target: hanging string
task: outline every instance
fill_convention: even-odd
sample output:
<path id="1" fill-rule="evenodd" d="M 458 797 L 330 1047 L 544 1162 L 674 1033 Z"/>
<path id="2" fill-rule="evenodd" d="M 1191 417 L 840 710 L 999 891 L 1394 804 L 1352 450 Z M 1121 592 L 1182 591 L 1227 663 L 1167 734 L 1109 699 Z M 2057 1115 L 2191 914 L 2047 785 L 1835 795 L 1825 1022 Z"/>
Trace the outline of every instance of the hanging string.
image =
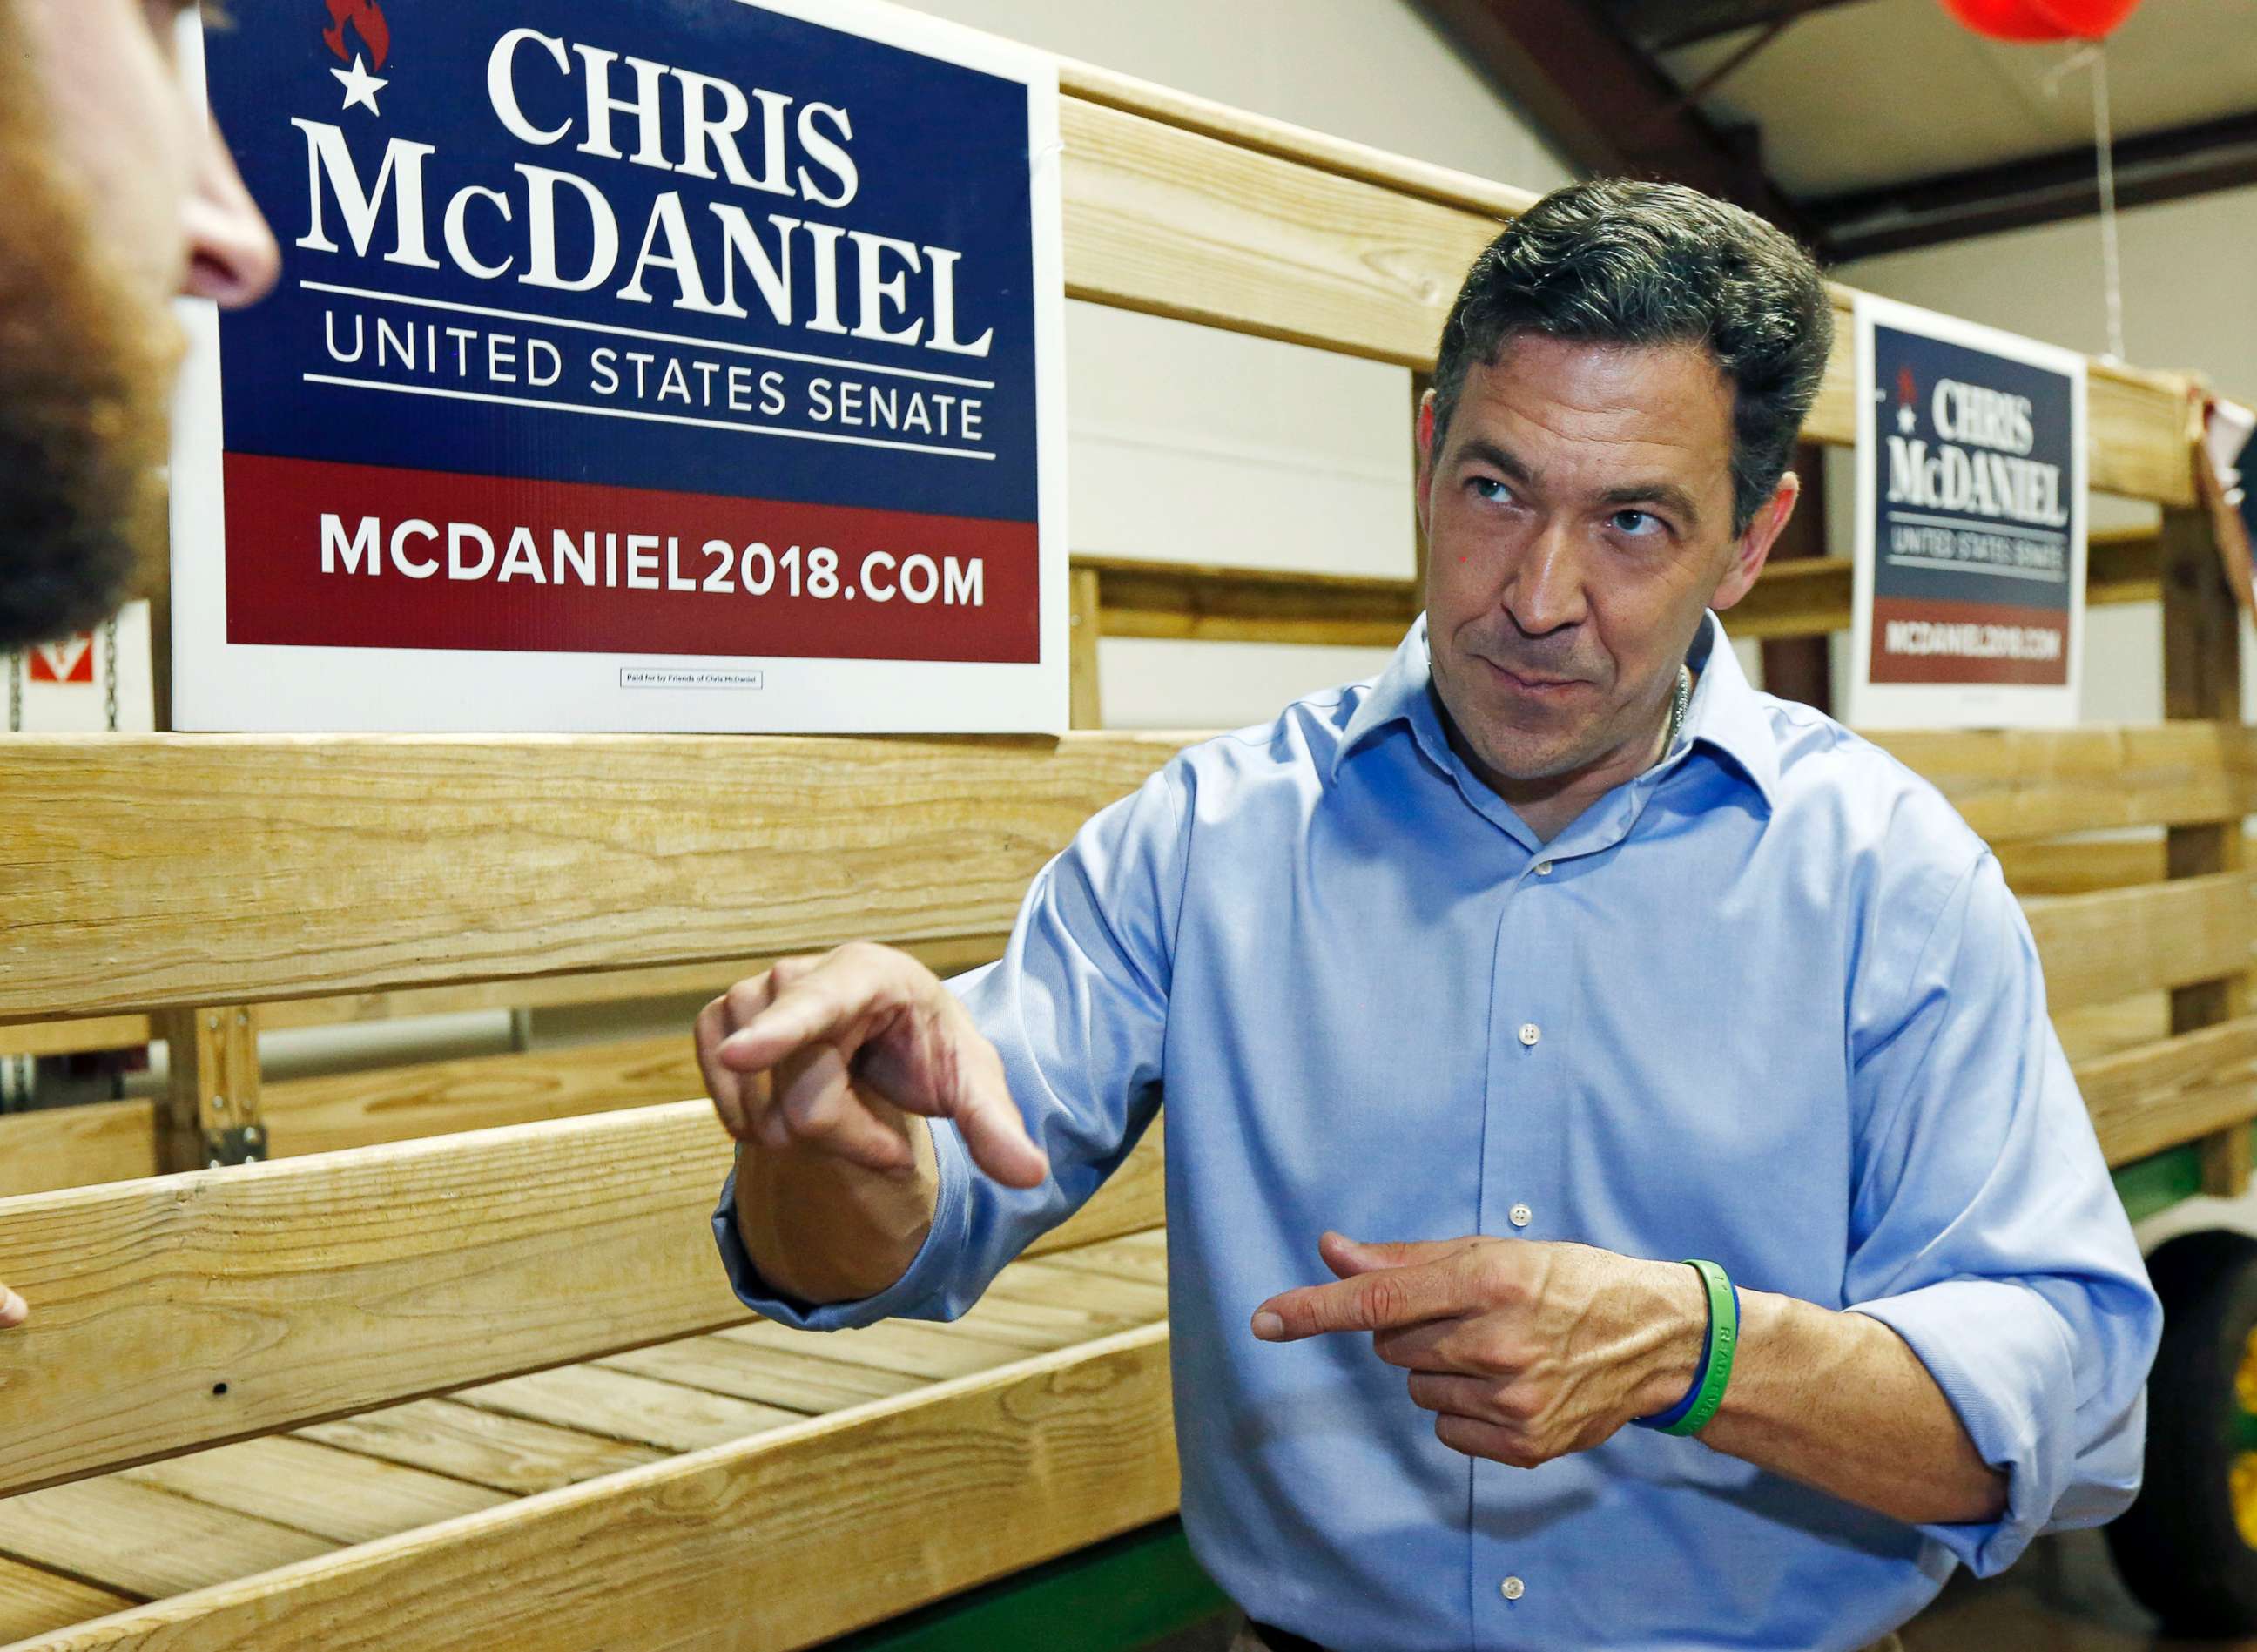
<path id="1" fill-rule="evenodd" d="M 2112 131 L 2105 47 L 2096 41 L 2081 47 L 2046 76 L 2044 85 L 2048 95 L 2057 95 L 2061 78 L 2080 68 L 2090 67 L 2092 97 L 2108 349 L 2105 360 L 2120 364 L 2126 359 L 2116 195 L 2112 160 Z"/>

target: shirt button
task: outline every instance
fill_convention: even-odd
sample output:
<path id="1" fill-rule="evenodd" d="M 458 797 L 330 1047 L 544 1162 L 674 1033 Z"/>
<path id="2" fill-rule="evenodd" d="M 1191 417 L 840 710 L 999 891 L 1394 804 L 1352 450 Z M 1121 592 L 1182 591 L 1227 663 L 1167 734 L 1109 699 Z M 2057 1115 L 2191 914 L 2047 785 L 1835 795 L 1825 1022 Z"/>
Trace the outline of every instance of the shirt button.
<path id="1" fill-rule="evenodd" d="M 1515 1204 L 1509 1212 L 1509 1219 L 1516 1228 L 1525 1228 L 1532 1219 L 1532 1211 L 1530 1206 L 1524 1202 Z"/>
<path id="2" fill-rule="evenodd" d="M 1539 1026 L 1532 1022 L 1522 1025 L 1518 1031 L 1518 1040 L 1525 1046 L 1533 1046 L 1539 1042 L 1541 1035 Z"/>
<path id="3" fill-rule="evenodd" d="M 1509 1576 L 1503 1580 L 1500 1585 L 1500 1593 L 1506 1600 L 1517 1600 L 1522 1597 L 1525 1592 L 1525 1585 L 1522 1579 L 1516 1576 Z"/>
<path id="4" fill-rule="evenodd" d="M 1538 862 L 1533 869 L 1538 876 L 1550 876 L 1554 869 L 1553 861 L 1546 860 Z"/>

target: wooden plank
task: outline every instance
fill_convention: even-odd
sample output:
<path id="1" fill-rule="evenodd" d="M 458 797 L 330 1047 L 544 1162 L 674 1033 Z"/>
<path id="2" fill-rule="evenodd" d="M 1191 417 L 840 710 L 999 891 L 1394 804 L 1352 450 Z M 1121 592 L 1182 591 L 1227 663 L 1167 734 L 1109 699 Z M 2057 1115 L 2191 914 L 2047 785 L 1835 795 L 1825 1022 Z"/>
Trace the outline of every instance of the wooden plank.
<path id="1" fill-rule="evenodd" d="M 2140 992 L 2211 979 L 2248 965 L 2253 930 L 2253 879 L 2242 874 L 2230 873 L 2088 895 L 2034 899 L 2023 904 L 2045 970 L 2048 1004 L 2055 1012 L 2124 998 Z"/>
<path id="2" fill-rule="evenodd" d="M 216 1507 L 110 1475 L 0 1500 L 0 1552 L 74 1575 L 117 1592 L 152 1599 L 178 1594 L 264 1572 L 336 1549 L 330 1540 L 279 1523 Z"/>
<path id="3" fill-rule="evenodd" d="M 715 1258 L 708 1221 L 731 1152 L 706 1103 L 683 1103 L 273 1163 L 0 1201 L 0 1275 L 35 1305 L 30 1322 L 0 1340 L 0 1492 L 11 1492 L 475 1383 L 735 1324 L 746 1318 Z M 1158 1224 L 1164 1209 L 1161 1135 L 1156 1128 L 1085 1208 L 1029 1249 L 1045 1251 Z"/>
<path id="4" fill-rule="evenodd" d="M 2116 1166 L 2232 1127 L 2242 1129 L 2257 1115 L 2257 1017 L 2246 1016 L 2079 1064 L 2076 1074 L 2109 1164 Z"/>
<path id="5" fill-rule="evenodd" d="M 124 1471 L 121 1479 L 158 1488 L 214 1507 L 247 1514 L 346 1544 L 364 1542 L 495 1506 L 509 1499 L 501 1492 L 291 1436 L 272 1436 L 207 1450 Z"/>
<path id="6" fill-rule="evenodd" d="M 1447 181 L 1377 151 L 1348 154 L 1285 127 L 1167 94 L 1143 93 L 1117 76 L 1110 86 L 1063 100 L 1065 280 L 1071 295 L 1423 368 L 1431 367 L 1442 323 L 1473 258 L 1528 196 L 1478 181 Z M 2091 486 L 2179 506 L 2194 502 L 2190 379 L 2094 361 L 2088 366 Z M 1836 345 L 1802 437 L 1843 446 L 1853 441 L 1851 288 L 1834 287 Z"/>
<path id="7" fill-rule="evenodd" d="M 2166 991 L 2150 991 L 2120 1000 L 2054 1013 L 2053 1026 L 2069 1060 L 2074 1064 L 2170 1037 L 2169 994 Z"/>
<path id="8" fill-rule="evenodd" d="M 755 1347 L 718 1334 L 627 1351 L 597 1362 L 606 1368 L 663 1379 L 809 1414 L 819 1414 L 925 1386 L 923 1378 L 864 1365 L 821 1358 L 796 1349 Z"/>
<path id="9" fill-rule="evenodd" d="M 450 1396 L 463 1405 L 675 1452 L 693 1451 L 803 1420 L 797 1412 L 587 1364 L 549 1370 L 467 1389 Z"/>
<path id="10" fill-rule="evenodd" d="M 382 1460 L 419 1468 L 507 1492 L 529 1495 L 657 1461 L 662 1454 L 652 1449 L 435 1399 L 414 1401 L 299 1429 L 299 1436 Z"/>
<path id="11" fill-rule="evenodd" d="M 0 1558 L 0 1637 L 10 1642 L 75 1625 L 135 1605 L 138 1598 L 103 1588 L 18 1561 Z"/>
<path id="12" fill-rule="evenodd" d="M 540 1645 L 549 1652 L 635 1646 L 729 1647 L 746 1652 L 803 1647 L 1165 1516 L 1178 1498 L 1165 1327 L 1157 1325 L 398 1536 L 258 1578 L 247 1578 L 27 1643 L 46 1648 L 140 1648 L 180 1652 L 230 1652 L 249 1644 L 320 1646 L 327 1652 L 451 1652 L 463 1646 Z"/>
<path id="13" fill-rule="evenodd" d="M 1067 98 L 1061 106 L 1066 293 L 1070 295 L 1418 367 L 1431 365 L 1442 323 L 1471 261 L 1501 226 L 1489 216 L 1404 196 L 1383 187 L 1297 164 L 1206 135 L 1103 106 Z"/>
<path id="14" fill-rule="evenodd" d="M 157 1107 L 152 1102 L 145 1100 L 85 1104 L 0 1116 L 0 1198 L 152 1175 L 157 1173 Z"/>
<path id="15" fill-rule="evenodd" d="M 2257 732 L 2224 721 L 2008 731 L 1867 731 L 1867 735 L 1939 788 L 1976 831 L 1991 843 L 2096 830 L 2239 820 L 2257 802 Z"/>
<path id="16" fill-rule="evenodd" d="M 722 1337 L 753 1348 L 790 1351 L 837 1362 L 866 1365 L 933 1383 L 976 1373 L 1022 1358 L 1026 1351 L 953 1332 L 952 1328 L 936 1323 L 894 1318 L 864 1328 L 824 1332 L 802 1330 L 760 1319 L 716 1333 Z"/>
<path id="17" fill-rule="evenodd" d="M 2010 886 L 2020 897 L 2076 894 L 2164 880 L 2167 870 L 2164 839 L 2159 832 L 2138 837 L 2039 840 L 1992 845 Z"/>
<path id="18" fill-rule="evenodd" d="M 134 1047 L 147 1044 L 152 1036 L 148 1016 L 118 1015 L 77 1020 L 0 1026 L 0 1055 L 49 1055 Z"/>
<path id="19" fill-rule="evenodd" d="M 186 1007 L 167 1011 L 152 1025 L 168 1045 L 167 1093 L 162 1110 L 158 1141 L 160 1168 L 181 1171 L 241 1163 L 265 1157 L 265 1129 L 260 1112 L 261 1083 L 254 1010 L 248 1005 L 230 1004 Z"/>
<path id="20" fill-rule="evenodd" d="M 730 1145 L 704 1103 L 682 1104 L 0 1202 L 0 1274 L 37 1306 L 29 1322 L 0 1342 L 0 1490 L 12 1490 L 341 1414 L 457 1385 L 728 1323 L 744 1316 L 716 1266 L 707 1219 Z"/>
<path id="21" fill-rule="evenodd" d="M 1080 557 L 1075 566 L 1095 576 L 1105 636 L 1381 647 L 1397 645 L 1422 606 L 1414 582 L 1399 578 L 1277 571 L 1108 557 Z"/>
<path id="22" fill-rule="evenodd" d="M 704 1094 L 688 1028 L 664 1037 L 420 1064 L 284 1082 L 269 1087 L 263 1101 L 272 1157 L 280 1158 L 681 1101 Z"/>
<path id="23" fill-rule="evenodd" d="M 1070 654 L 1070 725 L 1076 729 L 1101 728 L 1103 721 L 1099 668 L 1099 645 L 1102 632 L 1099 575 L 1092 570 L 1077 563 L 1071 572 Z"/>
<path id="24" fill-rule="evenodd" d="M 2167 717 L 2176 720 L 2239 718 L 2242 708 L 2239 607 L 2221 562 L 2215 528 L 2206 509 L 2166 510 L 2161 532 L 2163 593 L 2164 694 Z M 2200 879 L 2242 870 L 2246 844 L 2242 821 L 2174 826 L 2166 835 L 2166 861 L 2171 879 Z M 2184 1032 L 2237 1018 L 2249 1008 L 2249 957 L 2246 951 L 2216 978 L 2172 983 L 2172 1031 Z M 2238 1197 L 2249 1185 L 2253 1166 L 2249 1131 L 2237 1127 L 2214 1134 L 2201 1144 L 2204 1191 L 2219 1196 Z"/>
<path id="25" fill-rule="evenodd" d="M 0 867 L 0 1016 L 32 1018 L 190 1004 L 230 994 L 242 1001 L 770 954 L 868 937 L 916 941 L 1007 931 L 1030 877 L 1093 812 L 1137 786 L 1181 741 L 1125 732 L 1010 741 L 640 736 L 442 740 L 420 737 L 25 736 L 0 750 L 0 787 L 22 812 Z"/>

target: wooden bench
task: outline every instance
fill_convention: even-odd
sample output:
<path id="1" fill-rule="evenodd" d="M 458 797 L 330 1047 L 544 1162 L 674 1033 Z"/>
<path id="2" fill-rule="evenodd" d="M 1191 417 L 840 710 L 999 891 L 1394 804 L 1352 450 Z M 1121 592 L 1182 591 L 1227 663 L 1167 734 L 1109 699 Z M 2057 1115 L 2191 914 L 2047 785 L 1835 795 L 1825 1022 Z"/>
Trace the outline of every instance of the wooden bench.
<path id="1" fill-rule="evenodd" d="M 965 1321 L 814 1336 L 752 1321 L 725 1288 L 706 1224 L 727 1152 L 704 1103 L 679 1102 L 374 1145 L 337 1119 L 492 1120 L 465 1095 L 497 1067 L 430 1089 L 412 1075 L 362 1079 L 303 1139 L 344 1150 L 0 1198 L 0 1274 L 35 1304 L 32 1322 L 0 1337 L 0 1635 L 42 1647 L 804 1646 L 1161 1518 L 1175 1507 L 1157 1130 L 1086 1210 L 1013 1266 Z M 1007 925 L 1029 876 L 1082 820 L 1164 762 L 1182 738 L 1082 732 L 1062 740 L 27 738 L 0 745 L 12 825 L 0 866 L 0 1021 L 28 1026 L 141 1016 L 173 1039 L 179 1079 L 165 1108 L 103 1117 L 193 1164 L 225 1132 L 283 1116 L 257 1084 L 253 1031 L 268 1004 L 534 1003 L 631 979 L 704 989 L 761 957 L 867 935 L 967 961 Z M 2172 726 L 1886 739 L 2008 853 L 2057 866 L 2064 833 L 2152 830 L 2166 847 L 2125 884 L 2027 899 L 2057 1009 L 2112 1163 L 2245 1177 L 2257 1027 L 2239 999 L 2257 928 L 2239 857 L 2257 756 L 2226 699 L 2232 613 L 2218 620 L 2191 484 L 2185 380 L 2094 365 L 2092 481 L 2166 506 L 2153 564 L 2174 627 Z M 1067 64 L 1067 282 L 1072 294 L 1424 368 L 1466 262 L 1526 195 Z M 550 1112 L 685 1092 L 687 1039 L 645 1080 L 611 1057 L 546 1057 Z M 1850 438 L 1846 341 L 1806 435 Z M 1076 608 L 1099 617 L 1123 570 L 1083 569 Z M 1088 711 L 1097 618 L 1081 629 L 1079 684 Z"/>

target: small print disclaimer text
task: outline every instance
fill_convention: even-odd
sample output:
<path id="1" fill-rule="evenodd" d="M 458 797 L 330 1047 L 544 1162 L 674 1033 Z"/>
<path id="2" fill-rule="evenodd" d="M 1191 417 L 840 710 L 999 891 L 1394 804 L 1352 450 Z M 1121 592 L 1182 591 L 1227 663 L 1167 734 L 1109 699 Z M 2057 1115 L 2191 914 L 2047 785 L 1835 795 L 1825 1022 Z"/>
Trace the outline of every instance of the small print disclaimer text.
<path id="1" fill-rule="evenodd" d="M 692 668 L 621 667 L 619 672 L 619 686 L 623 689 L 707 690 L 761 690 L 764 686 L 764 674 L 761 670 Z"/>

